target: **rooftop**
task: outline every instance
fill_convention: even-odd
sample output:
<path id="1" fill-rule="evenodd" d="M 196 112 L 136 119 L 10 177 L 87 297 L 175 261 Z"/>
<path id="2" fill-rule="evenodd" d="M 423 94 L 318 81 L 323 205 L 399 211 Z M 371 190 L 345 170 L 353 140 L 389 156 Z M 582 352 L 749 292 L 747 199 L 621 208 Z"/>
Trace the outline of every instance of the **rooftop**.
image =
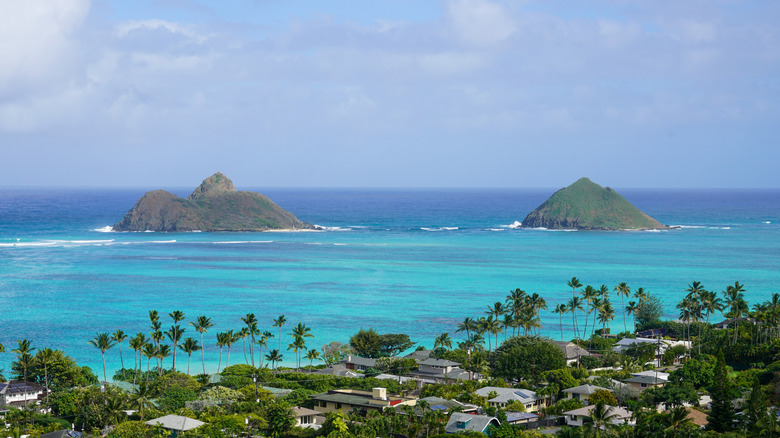
<path id="1" fill-rule="evenodd" d="M 563 392 L 574 394 L 591 395 L 597 391 L 601 390 L 606 391 L 612 392 L 609 389 L 593 385 L 585 384 L 587 385 L 582 385 L 575 387 L 564 389 Z"/>
<path id="2" fill-rule="evenodd" d="M 185 431 L 197 428 L 205 424 L 205 423 L 198 420 L 187 417 L 176 415 L 167 415 L 162 417 L 161 417 L 145 422 L 145 424 L 152 426 L 159 424 L 166 429 L 178 431 Z"/>

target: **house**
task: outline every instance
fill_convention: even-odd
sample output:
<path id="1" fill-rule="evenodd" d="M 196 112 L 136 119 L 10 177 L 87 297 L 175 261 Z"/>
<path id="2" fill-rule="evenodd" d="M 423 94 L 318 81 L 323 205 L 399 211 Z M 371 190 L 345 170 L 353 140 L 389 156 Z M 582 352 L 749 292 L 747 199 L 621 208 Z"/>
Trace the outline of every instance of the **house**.
<path id="1" fill-rule="evenodd" d="M 583 408 L 573 410 L 564 412 L 563 414 L 566 420 L 566 424 L 571 427 L 577 427 L 582 426 L 587 418 L 590 418 L 592 410 L 595 408 L 595 405 L 590 405 Z M 612 418 L 612 423 L 617 425 L 622 424 L 628 424 L 631 420 L 632 414 L 628 411 L 620 407 L 616 407 L 605 405 L 607 409 L 608 415 L 617 415 Z"/>
<path id="2" fill-rule="evenodd" d="M 81 438 L 83 435 L 83 433 L 67 429 L 60 430 L 51 432 L 40 435 L 40 438 Z"/>
<path id="3" fill-rule="evenodd" d="M 479 377 L 470 376 L 469 372 L 459 367 L 460 363 L 455 362 L 444 359 L 435 359 L 429 358 L 418 363 L 418 369 L 409 373 L 414 376 L 424 379 L 432 379 L 436 382 L 447 380 L 466 380 Z"/>
<path id="4" fill-rule="evenodd" d="M 492 393 L 496 393 L 495 397 L 488 399 L 488 402 L 491 407 L 499 407 L 504 408 L 509 402 L 514 401 L 521 403 L 525 408 L 526 412 L 535 412 L 550 405 L 550 398 L 546 396 L 540 396 L 535 392 L 530 390 L 511 388 L 489 387 L 483 387 L 474 392 L 481 397 L 488 397 Z"/>
<path id="5" fill-rule="evenodd" d="M 638 390 L 642 391 L 648 388 L 652 388 L 661 387 L 665 385 L 668 381 L 662 379 L 644 375 L 634 376 L 630 378 L 624 379 L 623 382 Z"/>
<path id="6" fill-rule="evenodd" d="M 461 402 L 454 400 L 445 399 L 437 397 L 431 396 L 417 400 L 416 404 L 413 409 L 414 414 L 421 418 L 426 410 L 437 411 L 456 411 L 468 414 L 476 414 L 479 409 L 479 407 L 475 405 Z M 402 406 L 398 406 L 395 408 L 397 413 L 402 414 L 405 412 Z M 427 408 L 423 409 L 421 406 L 423 402 L 427 403 Z"/>
<path id="7" fill-rule="evenodd" d="M 313 374 L 328 375 L 343 377 L 364 378 L 364 374 L 360 373 L 348 368 L 343 364 L 335 364 L 331 366 L 313 371 Z"/>
<path id="8" fill-rule="evenodd" d="M 700 428 L 705 428 L 708 424 L 707 414 L 706 414 L 699 410 L 688 407 L 686 410 L 688 413 L 686 418 L 688 418 L 696 425 Z"/>
<path id="9" fill-rule="evenodd" d="M 658 378 L 659 380 L 663 380 L 668 382 L 670 375 L 670 373 L 663 372 L 654 370 L 648 370 L 646 371 L 636 372 L 632 373 L 631 372 L 632 376 L 645 376 L 649 377 Z"/>
<path id="10" fill-rule="evenodd" d="M 35 403 L 44 398 L 46 391 L 44 387 L 32 382 L 20 380 L 11 380 L 11 381 L 0 383 L 0 406 L 9 407 L 21 407 L 27 404 Z"/>
<path id="11" fill-rule="evenodd" d="M 451 415 L 449 420 L 445 427 L 445 432 L 449 434 L 457 434 L 455 433 L 470 431 L 482 433 L 488 435 L 490 427 L 498 427 L 500 424 L 497 418 L 483 415 L 473 415 L 455 412 Z"/>
<path id="12" fill-rule="evenodd" d="M 734 328 L 735 324 L 745 322 L 752 324 L 756 324 L 756 320 L 752 318 L 748 317 L 741 317 L 739 318 L 731 318 L 723 321 L 719 323 L 715 324 L 715 329 L 721 329 L 719 330 L 730 328 Z"/>
<path id="13" fill-rule="evenodd" d="M 433 350 L 417 350 L 404 356 L 404 359 L 413 359 L 418 363 L 430 358 L 430 356 Z"/>
<path id="14" fill-rule="evenodd" d="M 571 342 L 565 341 L 554 341 L 555 344 L 564 352 L 567 366 L 570 366 L 577 363 L 579 359 L 584 356 L 591 356 L 592 354 L 586 350 Z"/>
<path id="15" fill-rule="evenodd" d="M 583 404 L 588 405 L 590 401 L 590 396 L 597 391 L 606 391 L 611 392 L 611 390 L 606 388 L 588 384 L 566 389 L 562 391 L 567 394 L 566 397 L 568 399 L 575 399 L 580 400 Z"/>
<path id="16" fill-rule="evenodd" d="M 348 414 L 355 410 L 359 411 L 362 415 L 366 415 L 368 411 L 373 410 L 381 412 L 386 408 L 401 405 L 415 405 L 417 399 L 410 397 L 388 396 L 385 388 L 373 388 L 373 391 L 366 391 L 350 389 L 336 389 L 330 390 L 326 393 L 314 394 L 309 397 L 315 401 L 314 409 L 320 413 L 324 413 L 338 411 Z"/>
<path id="17" fill-rule="evenodd" d="M 297 406 L 292 408 L 293 415 L 295 419 L 296 424 L 295 425 L 299 427 L 308 428 L 319 429 L 321 426 L 316 419 L 320 418 L 321 420 L 320 412 L 313 410 Z"/>
<path id="18" fill-rule="evenodd" d="M 144 423 L 151 426 L 159 425 L 163 428 L 171 432 L 170 436 L 175 437 L 181 432 L 195 429 L 205 424 L 205 423 L 195 419 L 183 416 L 175 415 L 168 415 L 150 420 Z"/>
<path id="19" fill-rule="evenodd" d="M 527 424 L 528 423 L 537 421 L 541 416 L 531 413 L 521 412 L 506 412 L 507 417 L 506 422 L 513 425 Z"/>
<path id="20" fill-rule="evenodd" d="M 370 368 L 376 368 L 377 359 L 348 355 L 344 362 L 345 369 L 360 371 L 364 371 Z"/>
<path id="21" fill-rule="evenodd" d="M 651 338 L 623 338 L 616 343 L 613 347 L 613 351 L 619 353 L 623 352 L 633 345 L 636 344 L 655 344 L 660 349 L 658 354 L 663 354 L 664 351 L 669 347 L 669 343 L 667 341 Z"/>

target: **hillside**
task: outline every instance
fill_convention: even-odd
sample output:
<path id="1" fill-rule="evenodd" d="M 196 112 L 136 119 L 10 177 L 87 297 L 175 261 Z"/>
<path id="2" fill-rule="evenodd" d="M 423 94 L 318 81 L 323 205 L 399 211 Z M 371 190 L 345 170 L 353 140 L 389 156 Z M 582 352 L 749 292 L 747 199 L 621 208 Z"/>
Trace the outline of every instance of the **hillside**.
<path id="1" fill-rule="evenodd" d="M 527 228 L 572 229 L 595 230 L 626 230 L 663 229 L 667 227 L 641 211 L 614 190 L 608 187 L 603 187 L 584 177 L 567 187 L 557 191 L 547 200 L 529 214 L 522 222 L 522 227 Z"/>
<path id="2" fill-rule="evenodd" d="M 164 231 L 168 232 L 185 231 L 260 231 L 290 229 L 315 229 L 312 225 L 301 222 L 291 213 L 283 209 L 262 194 L 245 191 L 237 191 L 230 179 L 218 172 L 205 180 L 185 199 L 163 190 L 148 191 L 131 209 L 120 222 L 113 226 L 114 231 Z"/>

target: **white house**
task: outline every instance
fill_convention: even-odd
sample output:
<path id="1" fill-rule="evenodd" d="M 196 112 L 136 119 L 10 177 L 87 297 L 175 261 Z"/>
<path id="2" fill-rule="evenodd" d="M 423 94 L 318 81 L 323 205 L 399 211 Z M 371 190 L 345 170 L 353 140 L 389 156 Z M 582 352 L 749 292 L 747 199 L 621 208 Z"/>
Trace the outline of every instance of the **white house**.
<path id="1" fill-rule="evenodd" d="M 580 400 L 583 404 L 588 405 L 590 402 L 590 396 L 594 394 L 595 392 L 600 390 L 605 391 L 612 392 L 610 389 L 588 384 L 566 389 L 561 392 L 567 393 L 567 399 L 575 399 Z"/>
<path id="2" fill-rule="evenodd" d="M 590 417 L 595 405 L 590 405 L 583 408 L 567 411 L 563 413 L 567 425 L 571 427 L 578 427 L 583 425 L 585 419 Z M 630 412 L 620 407 L 616 407 L 605 405 L 607 409 L 608 415 L 616 415 L 611 419 L 612 423 L 617 425 L 624 424 L 630 424 L 631 418 L 632 416 Z"/>
<path id="3" fill-rule="evenodd" d="M 489 387 L 484 387 L 475 391 L 476 394 L 483 397 L 488 397 L 492 393 L 496 393 L 495 397 L 488 399 L 488 402 L 491 407 L 499 407 L 504 408 L 510 401 L 516 401 L 522 404 L 528 413 L 536 412 L 542 408 L 548 406 L 550 402 L 550 398 L 546 396 L 540 396 L 535 392 L 530 390 L 513 388 Z"/>
<path id="4" fill-rule="evenodd" d="M 20 407 L 30 403 L 34 403 L 41 399 L 45 396 L 45 388 L 35 383 L 27 381 L 14 380 L 6 382 L 0 383 L 0 406 L 9 406 Z"/>

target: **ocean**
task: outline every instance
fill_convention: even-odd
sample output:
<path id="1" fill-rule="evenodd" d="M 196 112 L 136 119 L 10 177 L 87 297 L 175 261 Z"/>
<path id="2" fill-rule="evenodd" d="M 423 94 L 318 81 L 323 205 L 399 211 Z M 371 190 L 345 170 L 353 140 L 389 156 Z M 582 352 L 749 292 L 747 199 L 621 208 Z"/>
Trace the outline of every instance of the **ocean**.
<path id="1" fill-rule="evenodd" d="M 274 318 L 284 314 L 288 322 L 282 329 L 285 364 L 292 365 L 294 354 L 286 349 L 291 327 L 300 322 L 311 328 L 314 338 L 306 338 L 309 349 L 334 341 L 345 342 L 361 328 L 374 328 L 381 333 L 406 333 L 419 345 L 431 348 L 434 338 L 445 331 L 459 341 L 456 325 L 467 316 L 482 317 L 489 306 L 517 288 L 544 296 L 551 310 L 572 295 L 566 282 L 576 275 L 584 285 L 613 287 L 622 281 L 663 298 L 668 318 L 676 318 L 675 307 L 692 281 L 701 281 L 706 289 L 720 291 L 736 281 L 744 284 L 750 306 L 780 291 L 780 190 L 617 190 L 632 203 L 661 222 L 681 228 L 665 231 L 612 232 L 515 229 L 510 227 L 553 193 L 554 189 L 453 189 L 419 190 L 257 189 L 304 221 L 328 228 L 321 232 L 255 233 L 118 233 L 109 231 L 144 193 L 145 189 L 106 189 L 0 188 L 0 330 L 0 340 L 10 353 L 0 354 L 0 367 L 9 372 L 17 339 L 32 339 L 34 348 L 55 347 L 100 373 L 100 351 L 86 343 L 98 333 L 122 330 L 129 335 L 149 331 L 148 310 L 158 310 L 165 330 L 172 324 L 168 312 L 182 310 L 187 324 L 199 315 L 209 316 L 217 324 L 206 336 L 207 369 L 217 369 L 216 332 L 242 328 L 241 317 L 254 312 L 262 329 L 277 334 L 268 344 L 278 348 L 278 329 L 272 326 Z M 559 317 L 548 311 L 542 314 L 542 334 L 559 339 Z M 624 329 L 620 300 L 612 294 L 617 313 L 612 330 Z M 110 372 L 121 365 L 116 347 L 105 355 Z M 125 367 L 132 367 L 134 357 L 126 342 L 122 345 Z M 240 342 L 231 353 L 231 364 L 244 361 Z M 572 337 L 571 316 L 564 317 L 565 336 Z M 187 196 L 192 189 L 168 189 L 177 194 Z M 183 337 L 198 335 L 188 324 Z M 181 370 L 183 353 L 178 353 L 178 366 Z"/>

